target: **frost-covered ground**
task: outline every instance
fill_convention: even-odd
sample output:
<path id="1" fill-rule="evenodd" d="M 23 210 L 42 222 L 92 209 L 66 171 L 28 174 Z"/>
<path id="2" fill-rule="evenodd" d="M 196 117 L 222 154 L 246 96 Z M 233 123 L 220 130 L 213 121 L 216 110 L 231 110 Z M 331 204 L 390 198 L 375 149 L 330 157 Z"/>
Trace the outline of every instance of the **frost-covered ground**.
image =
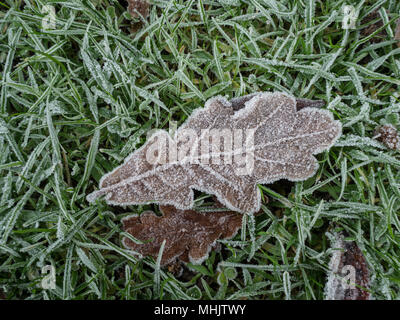
<path id="1" fill-rule="evenodd" d="M 375 126 L 391 123 L 399 129 L 400 49 L 394 39 L 400 3 L 394 0 L 368 1 L 303 1 L 247 0 L 151 1 L 150 15 L 146 21 L 133 20 L 126 11 L 127 2 L 112 0 L 74 0 L 53 2 L 44 0 L 2 0 L 0 4 L 0 237 L 0 296 L 12 299 L 223 299 L 322 299 L 332 250 L 330 246 L 334 231 L 345 230 L 365 255 L 371 275 L 371 293 L 377 299 L 400 299 L 400 160 L 399 151 L 391 150 L 374 138 Z M 121 221 L 123 217 L 150 209 L 159 212 L 157 205 L 110 207 L 102 201 L 89 205 L 85 196 L 97 188 L 99 179 L 121 163 L 124 158 L 144 143 L 147 131 L 156 128 L 168 129 L 170 119 L 181 123 L 210 97 L 218 94 L 233 98 L 257 91 L 283 91 L 302 98 L 325 100 L 326 106 L 343 125 L 343 136 L 330 151 L 317 155 L 320 166 L 316 175 L 306 181 L 293 183 L 282 181 L 260 187 L 264 198 L 262 214 L 244 220 L 244 227 L 234 239 L 220 241 L 220 247 L 200 266 L 188 266 L 179 277 L 173 267 L 159 268 L 153 258 L 139 260 L 122 247 Z M 354 5 L 359 12 L 354 28 L 342 28 L 344 5 Z M 56 289 L 47 289 L 42 280 L 42 267 L 56 275 Z M 199 208 L 213 200 L 207 194 L 196 193 L 196 204 Z M 363 19 L 376 10 L 371 19 Z"/>

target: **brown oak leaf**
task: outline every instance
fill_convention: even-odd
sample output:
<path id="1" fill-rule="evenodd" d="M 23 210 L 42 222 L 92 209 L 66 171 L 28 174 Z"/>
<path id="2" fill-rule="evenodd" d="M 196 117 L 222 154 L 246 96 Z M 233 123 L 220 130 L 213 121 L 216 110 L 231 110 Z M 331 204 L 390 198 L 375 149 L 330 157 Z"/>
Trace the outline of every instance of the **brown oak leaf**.
<path id="1" fill-rule="evenodd" d="M 104 194 L 107 203 L 115 205 L 127 205 L 151 203 L 155 202 L 164 205 L 173 205 L 181 210 L 193 208 L 193 189 L 216 195 L 219 201 L 229 209 L 243 213 L 254 213 L 260 209 L 261 195 L 256 184 L 271 183 L 280 179 L 295 181 L 305 180 L 315 174 L 319 164 L 314 155 L 329 149 L 341 135 L 341 125 L 339 121 L 335 121 L 330 111 L 307 107 L 307 102 L 302 102 L 297 112 L 297 99 L 285 93 L 273 93 L 263 92 L 231 102 L 220 96 L 208 100 L 203 108 L 197 109 L 175 133 L 172 137 L 164 130 L 159 130 L 150 137 L 144 145 L 126 158 L 123 164 L 104 176 L 100 182 L 100 190 L 94 192 L 86 198 L 91 202 Z"/>
<path id="2" fill-rule="evenodd" d="M 125 237 L 122 242 L 126 248 L 133 250 L 145 256 L 157 257 L 162 243 L 165 239 L 166 241 L 161 260 L 161 265 L 165 265 L 173 262 L 178 259 L 184 262 L 190 262 L 194 264 L 200 264 L 207 258 L 210 251 L 218 239 L 228 239 L 234 237 L 241 226 L 242 220 L 242 216 L 232 211 L 222 212 L 199 212 L 192 210 L 181 210 L 177 209 L 172 206 L 159 206 L 163 215 L 160 217 L 156 216 L 154 212 L 150 211 L 145 212 L 138 216 L 133 216 L 127 217 L 122 220 L 124 230 L 144 244 L 138 244 Z"/>
<path id="3" fill-rule="evenodd" d="M 335 240 L 331 247 L 337 249 L 333 254 L 330 262 L 328 278 L 325 289 L 325 300 L 370 300 L 371 296 L 369 291 L 370 281 L 370 275 L 367 263 L 365 257 L 355 241 L 344 241 L 345 233 L 335 234 Z"/>

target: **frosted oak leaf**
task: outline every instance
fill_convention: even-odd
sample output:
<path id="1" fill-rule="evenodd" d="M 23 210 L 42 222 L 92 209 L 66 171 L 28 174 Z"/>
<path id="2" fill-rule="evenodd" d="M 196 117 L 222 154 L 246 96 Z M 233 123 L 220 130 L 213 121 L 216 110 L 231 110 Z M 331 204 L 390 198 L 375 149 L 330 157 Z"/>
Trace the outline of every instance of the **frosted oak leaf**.
<path id="1" fill-rule="evenodd" d="M 143 146 L 128 156 L 123 164 L 104 176 L 100 182 L 100 189 L 89 195 L 87 199 L 91 202 L 104 194 L 107 203 L 115 205 L 127 205 L 151 203 L 158 203 L 162 205 L 173 205 L 181 210 L 193 208 L 193 189 L 216 195 L 217 199 L 229 209 L 243 213 L 251 214 L 260 210 L 261 196 L 256 184 L 268 184 L 283 178 L 292 181 L 306 180 L 316 172 L 318 165 L 314 155 L 330 148 L 341 135 L 341 123 L 335 120 L 329 111 L 308 107 L 307 103 L 314 105 L 308 100 L 294 98 L 284 93 L 265 93 L 254 94 L 229 101 L 219 96 L 207 101 L 204 108 L 199 108 L 177 129 L 172 137 L 165 130 L 159 130 L 152 135 Z"/>
<path id="2" fill-rule="evenodd" d="M 142 213 L 139 217 L 135 216 L 126 217 L 122 221 L 124 230 L 143 243 L 136 243 L 128 238 L 123 238 L 123 243 L 126 248 L 133 250 L 145 256 L 153 256 L 155 259 L 158 255 L 161 244 L 165 239 L 166 241 L 161 261 L 161 265 L 165 265 L 173 262 L 177 259 L 183 262 L 190 262 L 194 264 L 200 264 L 205 260 L 218 239 L 228 239 L 234 237 L 241 226 L 242 218 L 240 214 L 231 211 L 225 212 L 199 212 L 192 210 L 181 210 L 177 209 L 172 206 L 159 206 L 163 215 L 160 217 L 156 216 L 154 212 L 150 211 Z"/>

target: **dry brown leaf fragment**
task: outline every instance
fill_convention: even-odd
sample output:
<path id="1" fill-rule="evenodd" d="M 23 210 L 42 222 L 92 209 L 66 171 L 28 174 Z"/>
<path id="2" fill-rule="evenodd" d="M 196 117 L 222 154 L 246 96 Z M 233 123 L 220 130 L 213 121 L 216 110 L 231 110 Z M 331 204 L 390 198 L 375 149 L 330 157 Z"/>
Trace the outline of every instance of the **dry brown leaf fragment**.
<path id="1" fill-rule="evenodd" d="M 146 19 L 149 15 L 150 3 L 146 0 L 128 0 L 128 11 L 131 15 L 131 16 L 135 18 L 139 18 L 141 16 Z"/>
<path id="2" fill-rule="evenodd" d="M 332 248 L 338 249 L 333 254 L 329 266 L 330 270 L 329 271 L 328 278 L 325 289 L 325 300 L 370 300 L 371 296 L 369 291 L 370 285 L 370 274 L 365 257 L 355 241 L 345 241 L 345 233 L 335 233 L 335 240 L 332 244 Z"/>
<path id="3" fill-rule="evenodd" d="M 166 240 L 160 265 L 164 265 L 172 263 L 178 259 L 184 262 L 190 262 L 194 264 L 200 264 L 207 258 L 210 251 L 218 239 L 228 239 L 234 237 L 241 226 L 242 220 L 242 216 L 232 211 L 218 212 L 209 212 L 205 213 L 192 210 L 181 210 L 177 209 L 172 206 L 159 206 L 163 216 L 159 217 L 152 211 L 143 212 L 140 216 L 132 216 L 122 219 L 123 229 L 137 239 L 143 242 L 142 244 L 136 243 L 128 238 L 123 238 L 123 243 L 126 248 L 133 250 L 145 256 L 151 256 L 157 258 L 162 242 Z"/>
<path id="4" fill-rule="evenodd" d="M 396 27 L 395 32 L 394 39 L 397 40 L 397 45 L 400 49 L 400 18 L 398 19 L 397 19 L 396 23 Z"/>
<path id="5" fill-rule="evenodd" d="M 362 25 L 369 24 L 361 30 L 361 35 L 364 37 L 368 37 L 379 29 L 384 25 L 381 16 L 379 12 L 379 8 L 376 9 L 363 18 L 361 22 Z M 371 42 L 376 43 L 380 42 L 386 38 L 387 34 L 386 30 L 382 30 L 379 32 L 370 39 Z M 385 9 L 388 14 L 390 12 L 389 11 Z M 374 21 L 377 20 L 376 22 L 372 23 L 370 23 Z"/>
<path id="6" fill-rule="evenodd" d="M 379 126 L 375 129 L 374 133 L 374 137 L 379 141 L 383 143 L 387 148 L 394 150 L 400 150 L 400 138 L 397 130 L 394 126 L 390 124 L 386 124 L 386 125 Z"/>
<path id="7" fill-rule="evenodd" d="M 269 183 L 282 179 L 293 181 L 304 180 L 314 175 L 319 164 L 313 155 L 320 153 L 330 148 L 341 135 L 341 123 L 334 120 L 330 111 L 309 107 L 307 102 L 300 102 L 297 112 L 297 99 L 285 93 L 274 93 L 264 92 L 236 99 L 231 102 L 220 96 L 207 100 L 205 107 L 195 110 L 185 123 L 177 129 L 172 138 L 165 130 L 160 130 L 153 134 L 142 147 L 126 158 L 123 164 L 104 176 L 100 182 L 100 189 L 87 196 L 87 200 L 91 202 L 104 195 L 107 203 L 114 205 L 129 205 L 151 203 L 158 203 L 162 205 L 173 205 L 181 210 L 193 208 L 193 189 L 215 195 L 221 203 L 229 209 L 243 213 L 254 213 L 260 209 L 261 195 L 256 184 Z"/>

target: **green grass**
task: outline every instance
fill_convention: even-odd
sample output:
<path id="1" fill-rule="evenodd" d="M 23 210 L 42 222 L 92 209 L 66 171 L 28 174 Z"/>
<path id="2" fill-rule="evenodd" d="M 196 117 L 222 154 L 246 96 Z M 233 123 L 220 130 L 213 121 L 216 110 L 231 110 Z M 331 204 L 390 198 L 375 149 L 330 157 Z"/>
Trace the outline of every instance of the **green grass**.
<path id="1" fill-rule="evenodd" d="M 399 112 L 400 52 L 392 38 L 395 23 L 400 13 L 400 2 L 393 0 L 370 1 L 260 0 L 199 0 L 153 1 L 150 18 L 142 27 L 126 15 L 125 1 L 107 0 L 75 0 L 61 1 L 39 0 L 0 0 L 0 231 L 0 288 L 9 299 L 322 299 L 328 263 L 332 252 L 329 239 L 333 230 L 345 229 L 365 253 L 372 275 L 371 291 L 376 299 L 400 299 L 400 155 L 372 139 L 375 125 L 392 122 L 400 130 Z M 235 97 L 261 90 L 288 92 L 298 97 L 323 100 L 343 125 L 343 136 L 329 152 L 318 155 L 320 166 L 318 173 L 307 181 L 295 183 L 282 181 L 259 188 L 270 201 L 263 205 L 263 215 L 245 218 L 243 230 L 231 241 L 221 241 L 221 251 L 212 253 L 207 261 L 176 278 L 166 269 L 160 269 L 153 258 L 139 259 L 121 247 L 121 220 L 124 216 L 150 209 L 157 210 L 157 205 L 112 207 L 102 201 L 90 206 L 84 197 L 97 188 L 100 177 L 114 168 L 129 154 L 144 143 L 147 130 L 167 127 L 171 119 L 181 124 L 195 109 L 203 106 L 206 99 L 218 94 Z M 375 44 L 361 34 L 361 19 L 380 5 L 387 37 Z M 342 5 L 352 3 L 361 8 L 356 30 L 342 30 Z M 56 29 L 43 31 L 41 7 L 46 4 L 55 5 L 57 18 Z M 57 286 L 55 290 L 41 289 L 42 267 L 50 264 L 56 268 Z M 200 207 L 212 199 L 206 195 L 200 195 L 195 204 Z"/>

